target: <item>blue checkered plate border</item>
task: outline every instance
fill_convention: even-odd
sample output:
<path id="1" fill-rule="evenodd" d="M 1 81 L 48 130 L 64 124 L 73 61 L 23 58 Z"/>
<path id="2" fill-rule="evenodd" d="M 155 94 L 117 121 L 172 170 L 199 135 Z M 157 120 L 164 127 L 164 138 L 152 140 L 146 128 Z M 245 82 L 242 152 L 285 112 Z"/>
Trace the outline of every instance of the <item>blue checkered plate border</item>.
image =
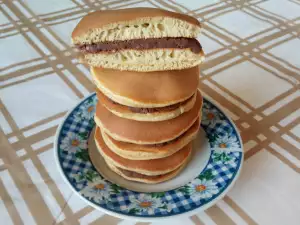
<path id="1" fill-rule="evenodd" d="M 95 124 L 93 118 L 95 111 L 95 107 L 97 100 L 95 93 L 93 93 L 78 104 L 66 117 L 57 132 L 55 144 L 55 153 L 58 165 L 63 176 L 74 191 L 83 199 L 94 207 L 112 215 L 124 218 L 135 218 L 139 220 L 152 220 L 157 218 L 178 216 L 184 214 L 192 214 L 196 211 L 204 210 L 214 204 L 226 194 L 237 178 L 241 169 L 244 156 L 242 142 L 236 127 L 230 119 L 214 104 L 205 98 L 203 104 L 201 125 L 206 133 L 209 143 L 211 152 L 209 160 L 206 166 L 193 181 L 173 190 L 157 193 L 145 193 L 128 190 L 108 181 L 101 176 L 92 165 L 88 155 L 88 142 L 89 136 Z"/>

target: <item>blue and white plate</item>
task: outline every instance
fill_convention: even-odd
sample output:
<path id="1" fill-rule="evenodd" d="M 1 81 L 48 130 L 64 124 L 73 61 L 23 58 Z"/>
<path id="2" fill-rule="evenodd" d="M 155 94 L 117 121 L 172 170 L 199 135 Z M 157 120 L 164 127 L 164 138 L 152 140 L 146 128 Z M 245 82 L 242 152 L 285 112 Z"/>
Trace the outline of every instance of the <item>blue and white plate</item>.
<path id="1" fill-rule="evenodd" d="M 57 131 L 55 145 L 55 153 L 58 165 L 66 181 L 79 196 L 91 205 L 98 209 L 115 216 L 127 219 L 135 219 L 141 221 L 149 221 L 169 217 L 192 214 L 205 209 L 213 205 L 227 193 L 239 175 L 242 165 L 244 155 L 241 138 L 234 124 L 220 109 L 207 99 L 204 99 L 202 113 L 202 120 L 201 125 L 202 129 L 206 135 L 208 142 L 206 151 L 208 151 L 207 158 L 204 165 L 199 165 L 197 173 L 188 181 L 170 190 L 150 192 L 151 186 L 146 187 L 147 192 L 136 191 L 136 189 L 131 189 L 119 182 L 111 182 L 112 180 L 98 173 L 90 160 L 88 150 L 90 145 L 89 140 L 95 124 L 93 120 L 97 99 L 95 94 L 92 94 L 77 105 L 67 116 Z M 191 165 L 196 165 L 197 159 L 192 159 Z M 197 152 L 197 148 L 192 150 Z M 139 183 L 132 182 L 138 185 L 139 187 Z M 186 170 L 190 171 L 187 167 Z"/>

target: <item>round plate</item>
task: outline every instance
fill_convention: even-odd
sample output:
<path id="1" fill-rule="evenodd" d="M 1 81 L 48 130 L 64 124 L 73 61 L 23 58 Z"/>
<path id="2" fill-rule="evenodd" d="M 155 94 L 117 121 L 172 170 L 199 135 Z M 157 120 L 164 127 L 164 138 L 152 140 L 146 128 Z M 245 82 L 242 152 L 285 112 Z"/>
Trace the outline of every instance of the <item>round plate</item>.
<path id="1" fill-rule="evenodd" d="M 241 170 L 244 155 L 240 136 L 233 122 L 214 104 L 205 98 L 203 104 L 201 126 L 206 134 L 209 144 L 209 158 L 207 163 L 204 167 L 199 166 L 199 170 L 195 177 L 191 181 L 171 190 L 160 192 L 145 192 L 133 191 L 109 181 L 99 174 L 92 164 L 89 157 L 88 150 L 88 141 L 95 125 L 93 118 L 95 111 L 95 107 L 97 100 L 96 95 L 92 94 L 78 104 L 67 116 L 57 131 L 55 143 L 55 154 L 57 162 L 63 176 L 77 194 L 88 203 L 96 208 L 114 216 L 142 221 L 152 221 L 158 219 L 183 215 L 193 214 L 197 211 L 204 210 L 214 204 L 226 194 L 236 180 Z"/>

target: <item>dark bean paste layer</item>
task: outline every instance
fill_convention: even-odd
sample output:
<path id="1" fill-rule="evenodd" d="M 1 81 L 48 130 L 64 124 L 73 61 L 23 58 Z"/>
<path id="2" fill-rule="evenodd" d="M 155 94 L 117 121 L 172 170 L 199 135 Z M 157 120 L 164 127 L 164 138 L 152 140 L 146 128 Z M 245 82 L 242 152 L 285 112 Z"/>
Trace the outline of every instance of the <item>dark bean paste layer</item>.
<path id="1" fill-rule="evenodd" d="M 174 110 L 185 104 L 192 99 L 194 95 L 191 96 L 191 97 L 181 102 L 167 106 L 162 107 L 150 108 L 143 108 L 127 106 L 120 104 L 110 99 L 105 96 L 105 98 L 111 102 L 116 105 L 120 105 L 128 108 L 131 112 L 145 114 L 149 113 L 162 112 L 166 112 Z"/>
<path id="2" fill-rule="evenodd" d="M 132 49 L 143 50 L 147 49 L 166 48 L 175 48 L 184 49 L 189 48 L 193 52 L 197 54 L 201 51 L 202 47 L 196 38 L 185 38 L 181 37 L 175 38 L 167 37 L 165 38 L 158 38 L 136 39 L 128 40 L 124 41 L 120 41 L 102 42 L 90 44 L 79 45 L 75 46 L 82 52 L 87 53 L 112 52 L 127 49 Z"/>
<path id="3" fill-rule="evenodd" d="M 153 175 L 153 176 L 141 174 L 136 172 L 127 170 L 117 167 L 117 169 L 121 171 L 125 176 L 133 178 L 160 178 L 169 174 L 173 172 L 174 171 L 165 174 L 159 175 Z"/>

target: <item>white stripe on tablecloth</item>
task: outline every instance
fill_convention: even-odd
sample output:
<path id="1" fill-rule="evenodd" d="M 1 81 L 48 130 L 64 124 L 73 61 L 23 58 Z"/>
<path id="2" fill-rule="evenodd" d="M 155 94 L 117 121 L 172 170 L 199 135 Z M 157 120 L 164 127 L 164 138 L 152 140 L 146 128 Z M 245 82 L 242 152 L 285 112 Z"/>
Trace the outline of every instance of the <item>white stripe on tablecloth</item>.
<path id="1" fill-rule="evenodd" d="M 54 139 L 54 137 L 52 136 L 49 137 L 44 139 L 38 142 L 35 142 L 37 143 L 31 145 L 31 146 L 33 149 L 34 150 L 40 149 L 40 148 L 52 143 L 53 143 Z"/>
<path id="2" fill-rule="evenodd" d="M 217 204 L 217 206 L 227 214 L 227 216 L 231 218 L 235 223 L 236 224 L 241 225 L 245 225 L 249 224 L 247 223 L 232 209 L 227 203 L 222 200 L 220 200 Z"/>
<path id="3" fill-rule="evenodd" d="M 80 223 L 80 225 L 86 225 L 91 223 L 99 218 L 103 215 L 105 214 L 97 210 L 93 210 L 93 211 L 83 217 L 79 219 Z"/>
<path id="4" fill-rule="evenodd" d="M 281 147 L 274 143 L 271 143 L 269 146 L 274 150 L 280 154 L 292 163 L 299 168 L 300 168 L 300 162 L 297 158 L 292 155 L 287 151 Z"/>
<path id="5" fill-rule="evenodd" d="M 12 130 L 9 124 L 5 118 L 1 111 L 0 112 L 0 121 L 1 129 L 3 130 L 4 134 L 7 134 L 12 132 Z"/>
<path id="6" fill-rule="evenodd" d="M 204 211 L 197 214 L 197 215 L 200 220 L 206 225 L 216 225 L 216 224 Z"/>
<path id="7" fill-rule="evenodd" d="M 180 220 L 176 219 L 165 219 L 159 222 L 154 222 L 150 224 L 152 225 L 184 225 L 182 224 L 187 225 L 194 225 L 194 223 L 190 218 L 186 217 L 181 217 Z"/>
<path id="8" fill-rule="evenodd" d="M 49 175 L 55 183 L 62 194 L 63 198 L 67 201 L 68 201 L 68 205 L 71 209 L 73 213 L 75 213 L 88 206 L 85 202 L 72 192 L 71 188 L 68 185 L 63 179 L 56 166 L 54 168 L 53 163 L 55 160 L 52 148 L 38 155 L 38 156 L 47 171 Z"/>
<path id="9" fill-rule="evenodd" d="M 1 220 L 5 221 L 5 225 L 13 225 L 13 222 L 8 212 L 7 211 L 6 207 L 5 207 L 4 203 L 0 197 L 0 216 Z"/>
<path id="10" fill-rule="evenodd" d="M 25 161 L 24 160 L 23 164 L 29 176 L 31 177 L 32 181 L 36 186 L 41 195 L 49 209 L 54 218 L 56 218 L 60 213 L 62 209 L 61 208 L 52 194 L 48 187 L 48 185 L 46 185 L 43 179 L 31 160 L 29 159 Z M 62 214 L 60 217 L 60 218 L 64 219 L 65 218 Z"/>
<path id="11" fill-rule="evenodd" d="M 263 111 L 263 114 L 268 116 L 269 115 L 281 108 L 283 107 L 292 101 L 300 96 L 300 91 L 297 91 L 279 101 L 270 107 Z"/>
<path id="12" fill-rule="evenodd" d="M 300 150 L 300 143 L 290 136 L 286 134 L 285 134 L 281 136 L 283 137 L 282 138 L 289 142 L 289 143 L 293 145 L 299 150 Z"/>
<path id="13" fill-rule="evenodd" d="M 300 116 L 300 109 L 297 110 L 293 112 L 288 116 L 279 122 L 280 125 L 284 127 L 285 126 L 292 122 L 293 121 Z"/>
<path id="14" fill-rule="evenodd" d="M 31 136 L 38 133 L 51 127 L 57 126 L 62 121 L 63 117 L 64 116 L 60 117 L 49 122 L 33 128 L 24 132 L 23 133 L 24 136 L 27 137 Z"/>
<path id="15" fill-rule="evenodd" d="M 116 225 L 135 225 L 136 223 L 136 221 L 128 220 L 123 220 Z"/>
<path id="16" fill-rule="evenodd" d="M 36 223 L 29 210 L 27 205 L 24 200 L 19 190 L 16 186 L 9 173 L 7 170 L 0 172 L 0 176 L 2 180 L 3 184 L 11 198 L 24 224 L 26 224 L 35 225 Z"/>
<path id="17" fill-rule="evenodd" d="M 63 70 L 62 73 L 66 75 L 69 80 L 73 83 L 84 96 L 86 96 L 90 93 L 71 73 L 67 70 Z"/>

